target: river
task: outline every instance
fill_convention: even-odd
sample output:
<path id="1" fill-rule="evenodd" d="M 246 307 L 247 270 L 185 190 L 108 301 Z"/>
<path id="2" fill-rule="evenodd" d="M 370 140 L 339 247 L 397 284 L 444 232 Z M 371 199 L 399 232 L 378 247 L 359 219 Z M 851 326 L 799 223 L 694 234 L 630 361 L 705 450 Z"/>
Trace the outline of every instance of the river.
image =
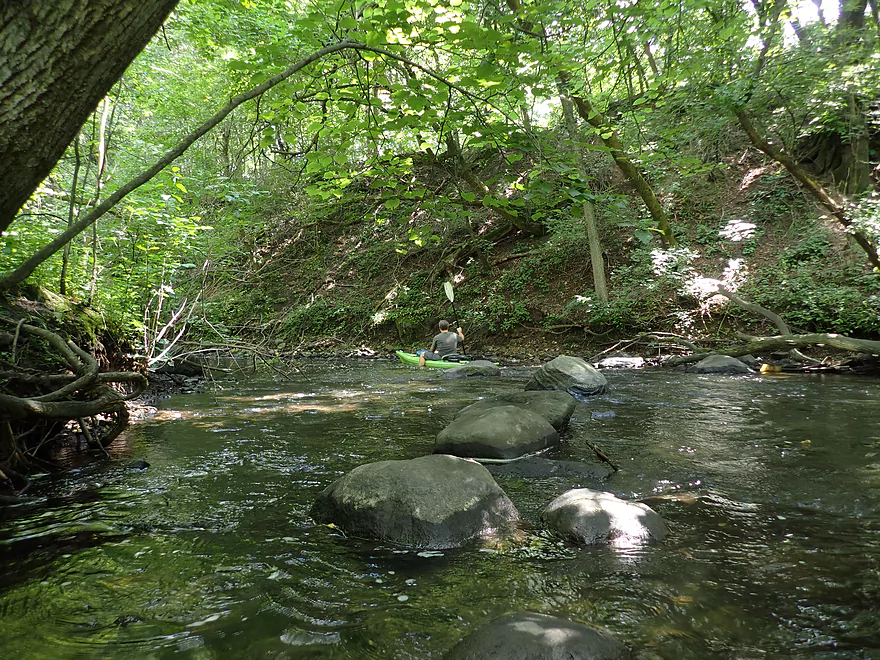
<path id="1" fill-rule="evenodd" d="M 880 381 L 836 376 L 705 376 L 663 371 L 610 371 L 608 394 L 579 403 L 562 444 L 543 457 L 598 464 L 586 441 L 596 443 L 622 468 L 601 484 L 580 476 L 496 477 L 525 518 L 518 541 L 429 554 L 352 538 L 309 519 L 309 508 L 319 490 L 360 463 L 430 454 L 434 437 L 458 409 L 480 397 L 524 387 L 530 370 L 506 367 L 500 379 L 445 380 L 437 372 L 383 362 L 307 364 L 292 384 L 257 380 L 221 383 L 213 393 L 179 396 L 163 401 L 159 415 L 132 426 L 111 448 L 114 461 L 82 464 L 64 475 L 38 477 L 23 503 L 0 506 L 0 655 L 4 658 L 440 658 L 466 634 L 503 613 L 525 609 L 566 617 L 607 629 L 637 650 L 640 659 L 880 658 Z M 539 512 L 556 495 L 577 486 L 601 487 L 625 498 L 645 500 L 667 520 L 671 533 L 665 542 L 635 548 L 576 548 L 556 542 L 540 530 Z M 126 467 L 135 457 L 149 461 L 149 470 Z"/>

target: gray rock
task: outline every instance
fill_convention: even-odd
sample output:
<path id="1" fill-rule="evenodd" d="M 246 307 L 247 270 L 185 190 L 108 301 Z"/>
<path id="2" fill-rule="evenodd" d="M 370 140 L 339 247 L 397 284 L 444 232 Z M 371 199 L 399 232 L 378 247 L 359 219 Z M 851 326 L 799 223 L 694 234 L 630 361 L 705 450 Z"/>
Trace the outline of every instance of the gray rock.
<path id="1" fill-rule="evenodd" d="M 460 547 L 474 540 L 491 535 L 512 525 L 519 517 L 517 509 L 483 466 L 473 461 L 446 455 L 431 455 L 409 460 L 382 461 L 359 466 L 320 492 L 310 514 L 318 522 L 335 524 L 346 533 L 377 539 L 410 547 L 433 549 Z"/>
<path id="2" fill-rule="evenodd" d="M 444 378 L 481 377 L 496 377 L 501 375 L 501 371 L 498 366 L 486 360 L 475 360 L 461 366 L 444 370 L 443 375 Z"/>
<path id="3" fill-rule="evenodd" d="M 750 354 L 739 356 L 737 359 L 747 365 L 750 369 L 757 370 L 761 367 L 761 362 L 756 358 Z"/>
<path id="4" fill-rule="evenodd" d="M 660 516 L 644 504 L 622 500 L 610 493 L 583 488 L 568 491 L 551 502 L 540 516 L 551 530 L 563 537 L 585 545 L 608 544 L 625 547 L 650 540 L 661 540 L 668 535 L 668 528 Z"/>
<path id="5" fill-rule="evenodd" d="M 743 374 L 752 373 L 750 368 L 740 360 L 726 355 L 710 355 L 699 362 L 689 367 L 687 371 L 692 373 L 709 374 Z"/>
<path id="6" fill-rule="evenodd" d="M 439 433 L 435 442 L 434 453 L 484 459 L 511 460 L 546 448 L 559 442 L 559 436 L 555 428 L 540 414 L 512 405 L 501 405 L 487 408 L 484 412 L 476 412 L 458 417 Z"/>
<path id="7" fill-rule="evenodd" d="M 561 431 L 568 423 L 576 406 L 576 401 L 569 393 L 557 391 L 528 391 L 526 392 L 511 392 L 478 401 L 457 412 L 454 419 L 471 414 L 482 414 L 490 408 L 502 405 L 513 405 L 537 413 L 546 419 L 557 431 Z"/>
<path id="8" fill-rule="evenodd" d="M 466 637 L 445 656 L 445 660 L 627 660 L 633 656 L 625 645 L 607 632 L 565 619 L 529 612 L 521 612 L 504 616 L 481 627 Z"/>
<path id="9" fill-rule="evenodd" d="M 550 361 L 534 372 L 531 379 L 526 385 L 525 390 L 558 390 L 565 391 L 574 396 L 587 396 L 605 393 L 607 386 L 607 380 L 601 373 L 583 359 L 569 356 L 560 356 Z"/>

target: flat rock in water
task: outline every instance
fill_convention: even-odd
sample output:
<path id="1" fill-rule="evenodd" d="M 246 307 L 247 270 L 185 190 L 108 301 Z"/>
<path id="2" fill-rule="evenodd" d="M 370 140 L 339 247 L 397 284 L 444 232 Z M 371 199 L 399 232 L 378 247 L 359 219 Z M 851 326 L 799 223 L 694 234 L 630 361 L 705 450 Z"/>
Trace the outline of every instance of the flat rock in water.
<path id="1" fill-rule="evenodd" d="M 459 411 L 453 418 L 457 419 L 468 414 L 482 414 L 489 409 L 497 406 L 508 405 L 513 405 L 538 414 L 545 418 L 557 431 L 561 431 L 568 423 L 576 406 L 576 401 L 569 393 L 557 391 L 529 391 L 525 392 L 513 392 L 496 396 L 478 401 Z"/>
<path id="2" fill-rule="evenodd" d="M 462 365 L 458 367 L 446 369 L 443 373 L 444 378 L 483 377 L 496 377 L 501 375 L 501 371 L 498 366 L 486 360 L 477 360 Z"/>
<path id="3" fill-rule="evenodd" d="M 558 390 L 567 392 L 574 396 L 590 396 L 604 393 L 607 388 L 607 381 L 604 375 L 587 362 L 580 358 L 569 356 L 560 356 L 548 362 L 534 372 L 531 379 L 525 386 L 525 390 Z"/>
<path id="4" fill-rule="evenodd" d="M 559 436 L 555 428 L 541 415 L 514 405 L 491 406 L 480 414 L 461 415 L 439 433 L 435 442 L 434 453 L 482 459 L 512 460 L 559 443 Z"/>
<path id="5" fill-rule="evenodd" d="M 743 362 L 735 358 L 724 355 L 710 355 L 699 362 L 689 367 L 687 371 L 691 373 L 710 374 L 745 374 L 752 373 L 752 370 Z"/>
<path id="6" fill-rule="evenodd" d="M 552 531 L 567 539 L 586 545 L 608 544 L 625 547 L 651 540 L 661 540 L 668 535 L 668 529 L 661 516 L 644 504 L 622 500 L 610 493 L 583 488 L 568 491 L 552 501 L 542 513 L 541 518 Z"/>
<path id="7" fill-rule="evenodd" d="M 569 620 L 531 612 L 521 612 L 504 616 L 481 627 L 466 637 L 445 656 L 445 660 L 628 660 L 632 657 L 629 648 L 609 633 Z"/>
<path id="8" fill-rule="evenodd" d="M 645 367 L 646 361 L 642 357 L 609 357 L 601 360 L 595 364 L 596 368 L 601 369 L 637 369 Z"/>
<path id="9" fill-rule="evenodd" d="M 447 455 L 431 455 L 409 460 L 382 461 L 359 466 L 320 492 L 310 514 L 319 523 L 333 523 L 346 533 L 385 541 L 414 548 L 437 549 L 460 547 L 477 539 L 490 536 L 513 525 L 520 518 L 517 509 L 483 466 L 475 462 Z"/>
<path id="10" fill-rule="evenodd" d="M 507 478 L 540 479 L 551 477 L 567 477 L 593 481 L 598 483 L 604 480 L 611 474 L 611 470 L 603 466 L 575 461 L 552 460 L 536 456 L 524 458 L 510 463 L 488 465 L 487 468 L 494 476 Z"/>

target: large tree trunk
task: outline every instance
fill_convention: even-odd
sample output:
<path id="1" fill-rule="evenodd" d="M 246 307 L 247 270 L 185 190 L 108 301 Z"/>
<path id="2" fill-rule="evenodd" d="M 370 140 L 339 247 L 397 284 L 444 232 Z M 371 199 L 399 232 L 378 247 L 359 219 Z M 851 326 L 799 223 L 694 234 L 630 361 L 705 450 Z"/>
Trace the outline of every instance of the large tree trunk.
<path id="1" fill-rule="evenodd" d="M 0 231 L 7 229 L 17 212 L 54 166 L 89 115 L 159 28 L 179 0 L 5 0 L 0 3 Z"/>

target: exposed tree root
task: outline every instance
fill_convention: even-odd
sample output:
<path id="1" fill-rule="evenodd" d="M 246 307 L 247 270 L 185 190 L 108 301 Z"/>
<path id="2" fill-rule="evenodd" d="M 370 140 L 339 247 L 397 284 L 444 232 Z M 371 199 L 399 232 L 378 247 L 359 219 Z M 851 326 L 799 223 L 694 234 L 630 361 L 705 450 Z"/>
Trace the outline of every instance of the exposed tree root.
<path id="1" fill-rule="evenodd" d="M 54 332 L 22 322 L 0 317 L 2 321 L 16 327 L 15 350 L 19 348 L 19 333 L 35 336 L 46 341 L 53 350 L 63 358 L 72 373 L 50 374 L 19 368 L 14 362 L 5 364 L 0 374 L 4 382 L 5 393 L 0 393 L 0 483 L 20 489 L 28 484 L 24 474 L 37 469 L 53 469 L 53 465 L 45 456 L 56 440 L 66 436 L 75 436 L 74 428 L 78 428 L 88 445 L 106 454 L 106 448 L 128 424 L 129 416 L 125 401 L 143 393 L 148 383 L 146 377 L 134 372 L 99 373 L 97 360 L 70 340 L 66 341 Z"/>

